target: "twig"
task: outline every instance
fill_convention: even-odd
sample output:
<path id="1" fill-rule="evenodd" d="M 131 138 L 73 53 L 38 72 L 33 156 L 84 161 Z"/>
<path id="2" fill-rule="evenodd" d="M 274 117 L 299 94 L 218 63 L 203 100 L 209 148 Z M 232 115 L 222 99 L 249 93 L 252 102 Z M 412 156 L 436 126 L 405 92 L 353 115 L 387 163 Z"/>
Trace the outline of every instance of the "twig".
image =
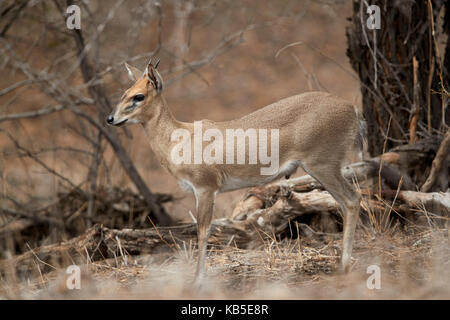
<path id="1" fill-rule="evenodd" d="M 0 122 L 11 120 L 15 120 L 27 118 L 34 118 L 46 115 L 60 111 L 66 109 L 67 107 L 63 105 L 58 105 L 56 106 L 47 108 L 43 108 L 38 110 L 20 113 L 13 114 L 9 114 L 0 116 Z"/>
<path id="2" fill-rule="evenodd" d="M 63 176 L 62 175 L 51 168 L 27 149 L 21 146 L 15 138 L 8 132 L 0 128 L 0 132 L 4 132 L 14 144 L 16 148 L 22 151 L 29 157 L 40 165 L 49 172 L 69 184 L 72 188 L 77 190 L 78 191 L 83 194 L 84 193 L 80 188 L 67 178 Z"/>

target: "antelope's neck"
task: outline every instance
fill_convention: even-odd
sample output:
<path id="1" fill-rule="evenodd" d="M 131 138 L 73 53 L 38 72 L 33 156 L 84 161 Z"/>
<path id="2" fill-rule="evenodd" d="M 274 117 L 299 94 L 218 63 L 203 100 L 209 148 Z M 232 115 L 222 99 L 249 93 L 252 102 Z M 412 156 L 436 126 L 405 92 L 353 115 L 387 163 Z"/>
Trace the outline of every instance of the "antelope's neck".
<path id="1" fill-rule="evenodd" d="M 150 120 L 143 124 L 144 131 L 149 141 L 151 148 L 162 165 L 167 167 L 171 140 L 172 132 L 181 126 L 180 122 L 176 120 L 169 109 L 164 97 L 160 96 L 160 102 L 158 108 L 155 108 L 155 114 L 150 119 Z"/>

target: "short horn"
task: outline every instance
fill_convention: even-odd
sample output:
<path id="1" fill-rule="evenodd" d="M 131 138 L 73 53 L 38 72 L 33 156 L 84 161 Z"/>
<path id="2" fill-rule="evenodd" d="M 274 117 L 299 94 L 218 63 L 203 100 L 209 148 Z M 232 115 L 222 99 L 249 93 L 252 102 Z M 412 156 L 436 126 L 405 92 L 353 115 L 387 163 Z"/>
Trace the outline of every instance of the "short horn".
<path id="1" fill-rule="evenodd" d="M 148 63 L 148 65 L 152 65 L 153 59 L 153 58 L 152 56 Z"/>

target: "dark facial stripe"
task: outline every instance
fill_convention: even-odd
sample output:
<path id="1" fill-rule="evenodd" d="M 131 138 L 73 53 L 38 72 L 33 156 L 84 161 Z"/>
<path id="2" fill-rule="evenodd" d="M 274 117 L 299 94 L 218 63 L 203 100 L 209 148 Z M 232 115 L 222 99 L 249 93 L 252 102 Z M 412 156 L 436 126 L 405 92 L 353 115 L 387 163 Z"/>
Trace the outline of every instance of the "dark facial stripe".
<path id="1" fill-rule="evenodd" d="M 136 105 L 134 102 L 132 105 L 128 106 L 123 110 L 126 112 L 130 112 L 135 109 Z"/>

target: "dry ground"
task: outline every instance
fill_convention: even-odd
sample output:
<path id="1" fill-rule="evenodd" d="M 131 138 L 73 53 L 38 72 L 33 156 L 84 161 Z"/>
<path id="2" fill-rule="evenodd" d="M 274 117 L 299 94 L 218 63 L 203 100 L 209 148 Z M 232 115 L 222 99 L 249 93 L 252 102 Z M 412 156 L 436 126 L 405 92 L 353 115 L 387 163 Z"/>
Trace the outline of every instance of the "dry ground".
<path id="1" fill-rule="evenodd" d="M 325 238 L 320 240 L 298 239 L 286 239 L 281 242 L 267 241 L 260 248 L 253 250 L 243 250 L 230 246 L 222 248 L 211 248 L 208 260 L 208 276 L 201 290 L 192 287 L 196 253 L 194 243 L 174 253 L 128 257 L 123 257 L 82 265 L 81 290 L 67 290 L 65 269 L 58 269 L 46 275 L 40 275 L 37 269 L 33 278 L 21 280 L 2 279 L 0 298 L 48 299 L 194 299 L 450 299 L 450 261 L 449 230 L 431 227 L 427 230 L 408 229 L 390 234 L 386 232 L 375 234 L 360 229 L 356 236 L 353 270 L 347 275 L 337 274 L 336 267 L 340 253 L 341 241 Z M 381 289 L 368 289 L 366 283 L 369 276 L 366 269 L 370 265 L 379 265 L 381 272 Z"/>

